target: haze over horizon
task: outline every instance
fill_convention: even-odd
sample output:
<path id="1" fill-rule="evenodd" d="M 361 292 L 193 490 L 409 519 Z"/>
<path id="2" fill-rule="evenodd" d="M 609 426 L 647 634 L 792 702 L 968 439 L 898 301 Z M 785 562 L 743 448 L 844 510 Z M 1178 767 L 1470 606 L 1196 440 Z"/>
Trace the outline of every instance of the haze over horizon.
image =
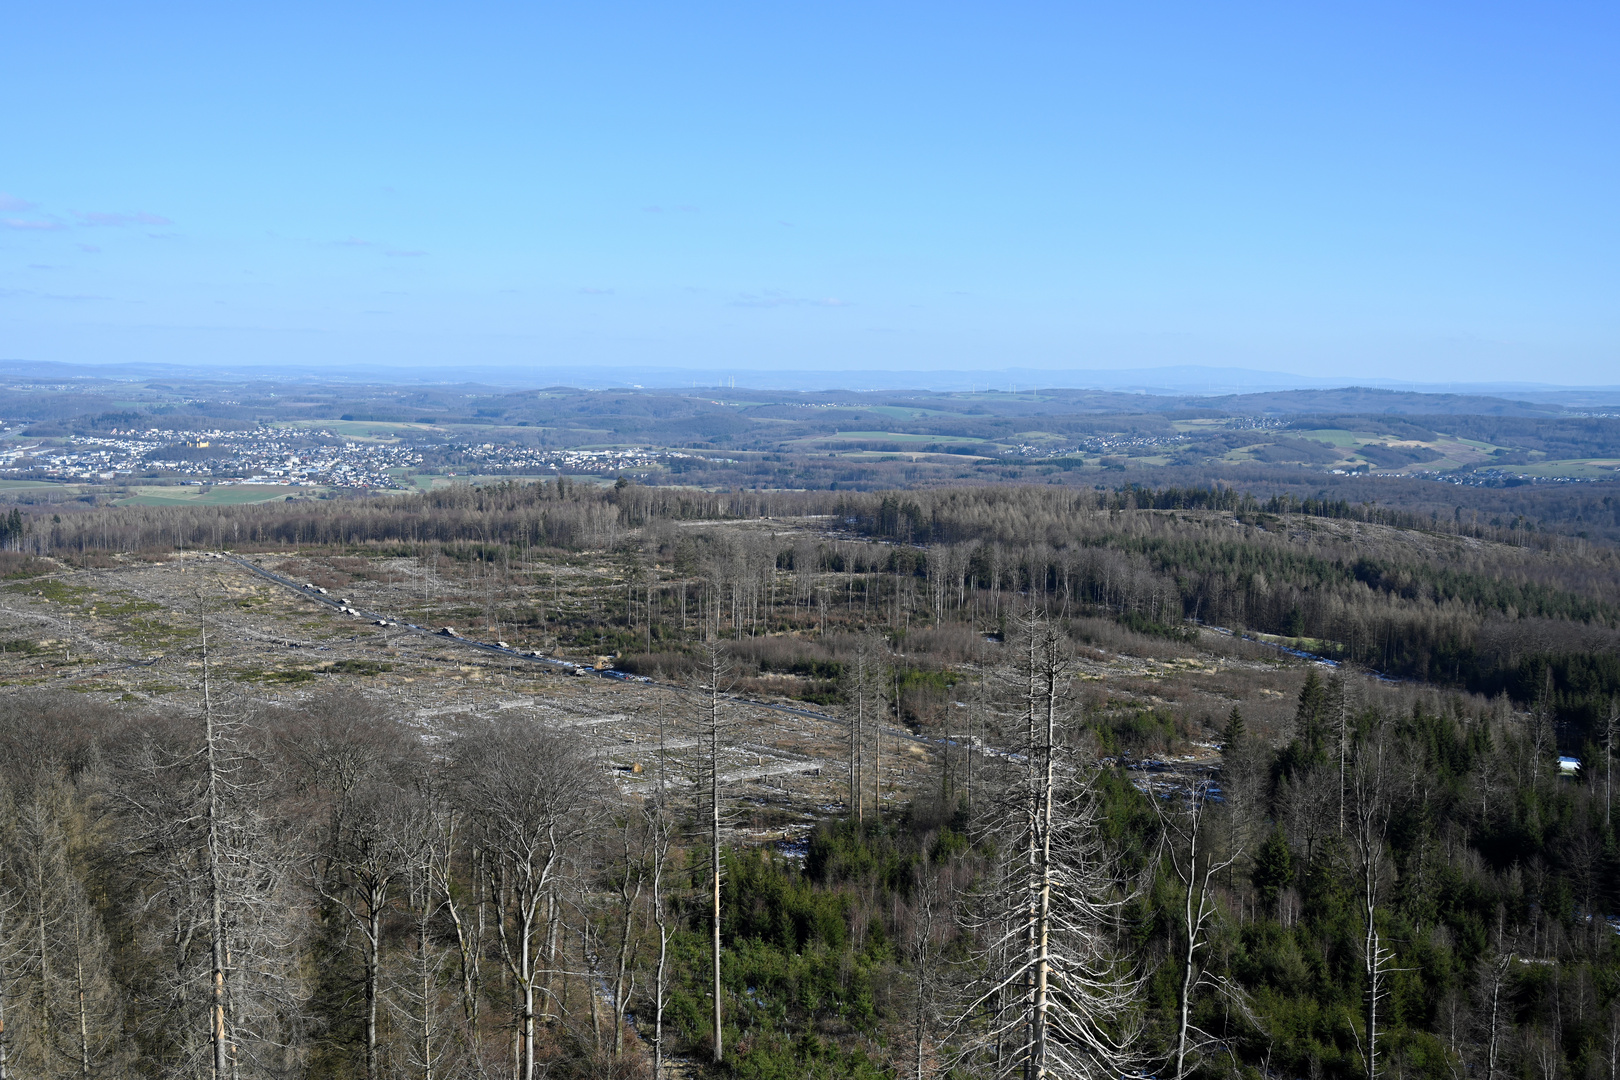
<path id="1" fill-rule="evenodd" d="M 399 371 L 689 369 L 729 373 L 1095 371 L 1195 367 L 1357 382 L 1614 384 L 1620 347 L 1616 146 L 1615 9 L 1609 5 L 1307 9 L 1278 5 L 1092 10 L 1037 4 L 991 10 L 914 5 L 774 10 L 740 6 L 551 8 L 291 4 L 261 11 L 169 3 L 138 10 L 93 3 L 16 10 L 0 43 L 0 83 L 11 106 L 0 170 L 0 357 L 33 362 L 384 367 Z"/>

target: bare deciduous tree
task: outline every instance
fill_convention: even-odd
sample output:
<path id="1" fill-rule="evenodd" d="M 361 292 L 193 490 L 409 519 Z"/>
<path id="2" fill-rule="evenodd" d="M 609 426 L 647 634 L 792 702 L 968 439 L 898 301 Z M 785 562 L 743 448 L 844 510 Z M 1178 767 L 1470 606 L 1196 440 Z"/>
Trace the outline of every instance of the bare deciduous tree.
<path id="1" fill-rule="evenodd" d="M 481 846 L 487 851 L 491 889 L 487 898 L 499 956 L 514 985 L 519 1080 L 534 1080 L 537 1054 L 537 1001 L 557 969 L 555 937 L 547 932 L 548 922 L 560 903 L 563 876 L 571 871 L 598 799 L 598 769 L 571 740 L 528 721 L 504 720 L 481 725 L 458 740 L 456 757 L 469 813 L 479 830 Z"/>
<path id="2" fill-rule="evenodd" d="M 404 1036 L 400 1057 L 425 1080 L 445 1075 L 458 1058 L 453 1041 L 453 991 L 447 988 L 454 954 L 438 945 L 441 918 L 448 902 L 440 874 L 448 830 L 444 817 L 452 812 L 433 786 L 431 774 L 416 784 L 403 787 L 411 793 L 406 810 L 395 822 L 394 841 L 399 850 L 402 905 L 409 930 L 407 951 L 397 959 L 389 979 L 388 1006 Z"/>
<path id="3" fill-rule="evenodd" d="M 367 1080 L 377 1080 L 381 1069 L 378 1022 L 381 1005 L 385 921 L 397 901 L 397 885 L 411 863 L 415 810 L 411 778 L 420 775 L 425 762 L 413 750 L 418 744 L 400 739 L 398 724 L 370 703 L 349 694 L 324 698 L 315 709 L 302 711 L 280 738 L 299 767 L 296 777 L 302 787 L 324 801 L 324 826 L 311 859 L 311 882 L 324 901 L 343 913 L 358 936 L 363 988 L 364 1063 Z"/>
<path id="4" fill-rule="evenodd" d="M 1212 850 L 1206 820 L 1212 801 L 1209 781 L 1198 782 L 1188 791 L 1174 793 L 1168 807 L 1161 798 L 1153 801 L 1165 834 L 1165 854 L 1180 889 L 1176 947 L 1180 950 L 1181 973 L 1177 990 L 1174 1062 L 1176 1080 L 1183 1080 L 1195 1066 L 1204 1048 L 1220 1040 L 1195 1026 L 1191 1019 L 1193 1001 L 1200 991 L 1211 990 L 1223 996 L 1252 1022 L 1254 1018 L 1245 995 L 1234 983 L 1210 971 L 1199 955 L 1208 949 L 1210 931 L 1219 914 L 1213 883 L 1242 853 L 1237 847 L 1217 856 Z"/>

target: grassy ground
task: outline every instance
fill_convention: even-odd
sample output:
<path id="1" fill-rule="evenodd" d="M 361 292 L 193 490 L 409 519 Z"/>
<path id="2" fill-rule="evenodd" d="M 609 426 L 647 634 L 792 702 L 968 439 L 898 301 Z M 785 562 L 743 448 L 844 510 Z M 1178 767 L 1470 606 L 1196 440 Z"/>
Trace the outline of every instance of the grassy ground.
<path id="1" fill-rule="evenodd" d="M 0 491 L 15 491 L 45 489 L 59 489 L 71 491 L 79 491 L 83 485 L 79 483 L 61 483 L 50 481 L 22 480 L 0 480 Z"/>
<path id="2" fill-rule="evenodd" d="M 139 486 L 130 488 L 131 496 L 115 500 L 118 505 L 170 506 L 181 505 L 242 505 L 280 500 L 289 496 L 308 497 L 324 493 L 329 488 L 318 486 L 256 485 L 206 486 Z"/>
<path id="3" fill-rule="evenodd" d="M 1505 467 L 1511 472 L 1522 475 L 1549 478 L 1616 479 L 1620 472 L 1620 459 L 1612 458 L 1595 459 L 1575 459 L 1543 462 L 1531 465 Z"/>
<path id="4" fill-rule="evenodd" d="M 880 431 L 841 431 L 834 434 L 809 436 L 794 441 L 800 443 L 816 443 L 832 441 L 857 440 L 879 440 L 898 443 L 917 443 L 988 444 L 988 440 L 980 438 L 899 433 Z"/>

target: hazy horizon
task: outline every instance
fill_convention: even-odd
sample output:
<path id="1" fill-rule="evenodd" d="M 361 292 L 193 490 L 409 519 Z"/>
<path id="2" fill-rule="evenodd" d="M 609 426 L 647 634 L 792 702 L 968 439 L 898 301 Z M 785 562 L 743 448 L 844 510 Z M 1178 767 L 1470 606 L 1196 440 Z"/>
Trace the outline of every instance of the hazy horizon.
<path id="1" fill-rule="evenodd" d="M 7 359 L 13 374 L 26 379 L 93 378 L 134 381 L 170 377 L 225 382 L 268 380 L 394 384 L 462 384 L 533 389 L 550 385 L 590 388 L 701 389 L 733 388 L 776 391 L 933 392 L 1089 390 L 1153 395 L 1208 396 L 1363 387 L 1394 392 L 1502 397 L 1587 404 L 1586 394 L 1620 401 L 1620 383 L 1575 384 L 1528 381 L 1481 381 L 1421 382 L 1413 380 L 1312 376 L 1238 368 L 1218 368 L 1187 365 L 1154 368 L 950 370 L 788 370 L 760 371 L 688 368 L 667 366 L 578 368 L 511 365 L 497 366 L 459 365 L 453 369 L 429 366 L 357 365 L 126 363 L 84 364 Z"/>

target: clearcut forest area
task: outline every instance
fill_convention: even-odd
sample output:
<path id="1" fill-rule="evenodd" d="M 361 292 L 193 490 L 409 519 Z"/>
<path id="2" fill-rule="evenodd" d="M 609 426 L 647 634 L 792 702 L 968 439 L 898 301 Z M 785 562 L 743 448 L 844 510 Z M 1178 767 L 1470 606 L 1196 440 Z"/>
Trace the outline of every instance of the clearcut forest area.
<path id="1" fill-rule="evenodd" d="M 1620 422 L 1594 407 L 1348 391 L 1170 402 L 1141 395 L 766 395 L 740 391 L 499 393 L 425 388 L 214 387 L 36 381 L 7 389 L 0 546 L 0 1068 L 15 1076 L 462 1077 L 1078 1077 L 1613 1080 L 1620 1055 L 1620 853 L 1615 840 L 1613 746 L 1620 723 Z"/>

